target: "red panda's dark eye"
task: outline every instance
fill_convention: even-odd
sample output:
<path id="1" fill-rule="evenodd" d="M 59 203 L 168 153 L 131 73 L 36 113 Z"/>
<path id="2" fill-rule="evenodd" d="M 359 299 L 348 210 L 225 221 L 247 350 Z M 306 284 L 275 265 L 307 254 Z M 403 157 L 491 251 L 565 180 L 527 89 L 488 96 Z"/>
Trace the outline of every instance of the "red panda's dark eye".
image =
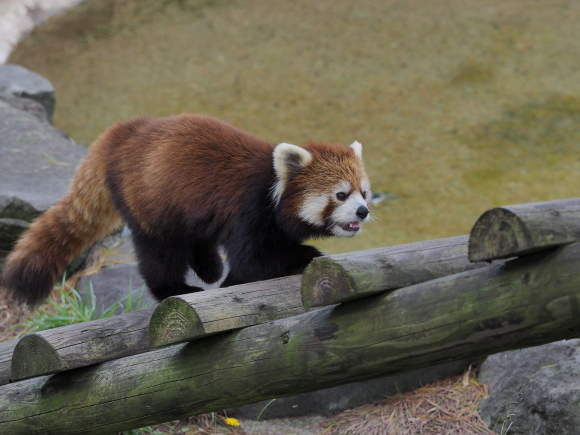
<path id="1" fill-rule="evenodd" d="M 336 194 L 336 198 L 341 201 L 342 201 L 346 200 L 347 196 L 347 194 L 343 192 L 340 192 Z"/>
<path id="2" fill-rule="evenodd" d="M 363 199 L 366 199 L 367 197 L 367 192 L 365 191 L 363 191 L 362 194 Z"/>

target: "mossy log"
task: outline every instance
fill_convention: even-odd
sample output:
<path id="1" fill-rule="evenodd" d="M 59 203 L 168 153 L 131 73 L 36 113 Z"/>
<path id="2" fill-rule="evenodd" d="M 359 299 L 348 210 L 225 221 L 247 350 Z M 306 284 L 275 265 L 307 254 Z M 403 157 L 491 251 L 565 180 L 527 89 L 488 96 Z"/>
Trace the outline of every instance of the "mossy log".
<path id="1" fill-rule="evenodd" d="M 220 334 L 186 344 L 179 344 L 64 373 L 21 381 L 0 387 L 0 433 L 5 434 L 106 434 L 255 402 L 408 371 L 453 360 L 473 357 L 580 336 L 580 244 L 576 243 L 545 252 L 415 285 L 387 293 L 224 334 Z"/>
<path id="2" fill-rule="evenodd" d="M 149 343 L 151 347 L 158 347 L 196 339 L 209 335 L 305 313 L 300 294 L 301 274 L 289 277 L 229 287 L 223 289 L 200 292 L 167 298 L 156 309 L 151 319 L 149 330 Z"/>
<path id="3" fill-rule="evenodd" d="M 19 340 L 13 340 L 0 343 L 0 385 L 3 385 L 11 381 L 11 361 L 14 349 L 18 341 Z"/>
<path id="4" fill-rule="evenodd" d="M 448 238 L 330 256 L 320 257 L 313 260 L 304 273 L 301 291 L 304 307 L 311 307 L 331 305 L 389 290 L 395 289 L 480 267 L 487 266 L 486 263 L 471 263 L 467 257 L 468 235 Z"/>
<path id="5" fill-rule="evenodd" d="M 469 259 L 475 262 L 520 256 L 552 248 L 559 245 L 580 241 L 580 198 L 569 199 L 500 207 L 489 210 L 482 215 L 475 224 L 471 232 L 469 244 Z"/>
<path id="6" fill-rule="evenodd" d="M 46 374 L 50 374 L 98 363 L 150 350 L 147 343 L 147 330 L 153 309 L 149 309 L 87 322 L 80 324 L 75 324 L 29 334 L 19 340 L 14 350 L 11 366 L 11 376 L 14 381 Z"/>

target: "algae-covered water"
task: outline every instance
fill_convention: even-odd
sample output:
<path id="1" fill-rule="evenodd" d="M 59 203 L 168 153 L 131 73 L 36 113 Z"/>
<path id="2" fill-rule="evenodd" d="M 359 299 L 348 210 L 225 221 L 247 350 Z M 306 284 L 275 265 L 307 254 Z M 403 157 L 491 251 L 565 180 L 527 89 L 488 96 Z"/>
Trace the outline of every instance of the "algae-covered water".
<path id="1" fill-rule="evenodd" d="M 580 196 L 580 1 L 540 1 L 382 0 L 251 0 L 89 0 L 37 29 L 19 45 L 9 61 L 26 66 L 52 80 L 58 97 L 55 124 L 77 141 L 89 145 L 99 132 L 114 122 L 139 115 L 166 115 L 184 112 L 213 114 L 270 141 L 298 143 L 308 140 L 324 140 L 349 144 L 358 139 L 363 145 L 366 164 L 375 191 L 389 192 L 388 200 L 376 205 L 374 215 L 381 224 L 368 226 L 360 237 L 318 243 L 328 252 L 348 251 L 468 233 L 480 213 L 493 206 Z"/>

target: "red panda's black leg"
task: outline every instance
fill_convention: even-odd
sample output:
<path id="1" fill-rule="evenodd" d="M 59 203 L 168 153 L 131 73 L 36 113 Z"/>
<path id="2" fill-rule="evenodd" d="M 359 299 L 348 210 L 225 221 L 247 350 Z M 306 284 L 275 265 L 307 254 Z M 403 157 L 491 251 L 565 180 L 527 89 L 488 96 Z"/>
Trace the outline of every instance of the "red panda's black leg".
<path id="1" fill-rule="evenodd" d="M 218 281 L 222 277 L 224 266 L 219 252 L 218 245 L 214 242 L 196 240 L 192 242 L 191 255 L 189 259 L 189 265 L 201 280 L 208 284 L 212 284 Z"/>
<path id="2" fill-rule="evenodd" d="M 283 256 L 283 260 L 287 266 L 283 276 L 287 276 L 297 274 L 302 274 L 304 270 L 314 258 L 325 255 L 313 246 L 307 245 L 301 245 L 284 252 Z"/>
<path id="3" fill-rule="evenodd" d="M 247 256 L 243 259 L 234 258 L 228 259 L 230 271 L 226 279 L 222 282 L 221 287 L 227 287 L 235 285 L 281 277 L 297 274 L 301 274 L 313 258 L 325 255 L 314 247 L 307 245 L 284 245 L 274 248 L 270 247 L 261 251 L 262 256 L 255 252 L 250 263 Z"/>
<path id="4" fill-rule="evenodd" d="M 185 283 L 185 278 L 188 267 L 188 255 L 182 244 L 177 242 L 173 243 L 152 238 L 142 233 L 133 230 L 133 237 L 135 249 L 137 256 L 139 270 L 149 289 L 158 300 L 161 300 L 171 296 L 185 294 L 204 290 L 198 287 L 190 286 Z"/>

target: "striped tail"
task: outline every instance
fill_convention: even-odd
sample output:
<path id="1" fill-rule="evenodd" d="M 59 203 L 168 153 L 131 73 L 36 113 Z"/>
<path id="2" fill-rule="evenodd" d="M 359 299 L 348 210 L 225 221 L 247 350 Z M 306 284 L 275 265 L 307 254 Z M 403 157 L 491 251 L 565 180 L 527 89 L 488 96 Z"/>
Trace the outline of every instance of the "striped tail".
<path id="1" fill-rule="evenodd" d="M 120 226 L 121 220 L 114 206 L 111 194 L 106 184 L 106 168 L 99 142 L 104 142 L 104 138 L 100 138 L 96 142 L 77 170 L 67 194 L 35 220 L 22 236 L 7 259 L 3 275 L 2 283 L 10 295 L 16 302 L 25 303 L 31 306 L 36 306 L 45 300 L 51 292 L 53 287 L 69 263 L 85 249 Z"/>

